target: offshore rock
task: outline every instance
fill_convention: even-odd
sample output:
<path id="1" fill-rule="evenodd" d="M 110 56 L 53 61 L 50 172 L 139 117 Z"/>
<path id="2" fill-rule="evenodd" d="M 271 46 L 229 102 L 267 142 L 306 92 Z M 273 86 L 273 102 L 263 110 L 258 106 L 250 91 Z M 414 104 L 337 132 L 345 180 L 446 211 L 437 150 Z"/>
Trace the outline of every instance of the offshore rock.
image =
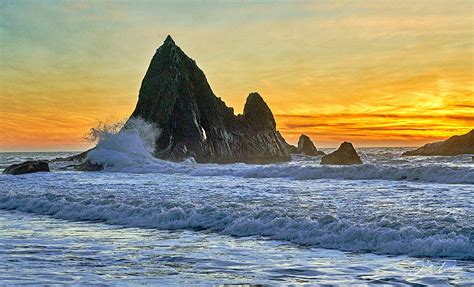
<path id="1" fill-rule="evenodd" d="M 347 142 L 343 142 L 337 150 L 329 154 L 322 157 L 321 164 L 334 165 L 344 165 L 363 164 L 359 156 L 351 143 Z"/>
<path id="2" fill-rule="evenodd" d="M 22 163 L 9 166 L 3 171 L 4 174 L 17 175 L 30 173 L 41 172 L 48 172 L 50 171 L 48 162 L 46 161 L 27 161 Z"/>
<path id="3" fill-rule="evenodd" d="M 76 165 L 72 165 L 73 168 L 77 171 L 100 171 L 104 169 L 104 167 L 102 164 L 96 163 L 92 163 L 91 161 L 87 160 L 84 162 Z"/>
<path id="4" fill-rule="evenodd" d="M 52 162 L 71 161 L 78 162 L 82 162 L 85 160 L 86 160 L 88 153 L 94 149 L 90 149 L 88 150 L 78 154 L 66 157 L 62 157 L 53 159 Z"/>
<path id="5" fill-rule="evenodd" d="M 297 152 L 305 155 L 312 156 L 325 155 L 325 153 L 321 151 L 318 151 L 317 149 L 309 137 L 303 134 L 299 137 Z"/>
<path id="6" fill-rule="evenodd" d="M 276 124 L 272 112 L 258 93 L 251 93 L 247 98 L 242 115 L 234 115 L 234 111 L 214 94 L 202 70 L 197 66 L 196 62 L 187 56 L 175 43 L 169 35 L 161 47 L 159 47 L 152 59 L 141 86 L 136 107 L 130 118 L 141 118 L 146 121 L 157 125 L 161 132 L 156 142 L 154 155 L 162 159 L 176 161 L 181 161 L 192 156 L 197 162 L 232 163 L 230 162 L 265 163 L 291 160 L 286 148 L 287 144 L 276 128 Z"/>
<path id="7" fill-rule="evenodd" d="M 456 135 L 451 137 L 446 140 L 427 144 L 417 149 L 403 153 L 402 155 L 407 156 L 453 156 L 463 154 L 474 154 L 474 129 L 469 132 L 463 135 Z"/>

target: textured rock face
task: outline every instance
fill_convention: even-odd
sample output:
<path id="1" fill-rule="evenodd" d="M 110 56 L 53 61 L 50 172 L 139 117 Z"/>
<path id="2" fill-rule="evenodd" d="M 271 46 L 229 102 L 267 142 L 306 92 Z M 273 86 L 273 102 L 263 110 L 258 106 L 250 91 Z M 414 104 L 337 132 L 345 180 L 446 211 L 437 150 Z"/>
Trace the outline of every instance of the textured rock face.
<path id="1" fill-rule="evenodd" d="M 403 153 L 404 156 L 415 156 L 419 155 L 424 156 L 434 156 L 438 155 L 443 156 L 452 156 L 462 154 L 474 154 L 474 129 L 466 134 L 458 136 L 453 136 L 444 141 L 436 142 L 427 144 L 417 149 Z"/>
<path id="2" fill-rule="evenodd" d="M 179 161 L 191 156 L 198 162 L 215 162 L 219 163 L 236 162 L 261 163 L 290 160 L 285 141 L 277 130 L 272 112 L 258 93 L 251 93 L 246 100 L 243 114 L 236 116 L 232 108 L 227 107 L 225 103 L 213 93 L 204 74 L 192 59 L 187 56 L 168 35 L 163 44 L 155 53 L 141 85 L 138 102 L 131 118 L 137 117 L 156 124 L 161 130 L 161 134 L 156 143 L 155 156 L 168 160 Z"/>
<path id="3" fill-rule="evenodd" d="M 23 174 L 39 172 L 48 172 L 50 171 L 48 162 L 46 161 L 29 161 L 18 164 L 15 164 L 8 167 L 2 172 L 5 174 L 18 175 Z"/>
<path id="4" fill-rule="evenodd" d="M 285 147 L 286 147 L 287 151 L 291 154 L 295 154 L 299 153 L 298 150 L 299 149 L 295 146 L 287 143 Z"/>
<path id="5" fill-rule="evenodd" d="M 325 153 L 321 151 L 318 151 L 317 149 L 309 137 L 303 134 L 300 137 L 298 142 L 297 153 L 305 154 L 306 155 L 313 156 L 324 155 Z"/>
<path id="6" fill-rule="evenodd" d="M 343 142 L 337 150 L 329 154 L 322 157 L 321 164 L 338 165 L 344 165 L 363 164 L 359 156 L 351 143 L 347 142 Z"/>

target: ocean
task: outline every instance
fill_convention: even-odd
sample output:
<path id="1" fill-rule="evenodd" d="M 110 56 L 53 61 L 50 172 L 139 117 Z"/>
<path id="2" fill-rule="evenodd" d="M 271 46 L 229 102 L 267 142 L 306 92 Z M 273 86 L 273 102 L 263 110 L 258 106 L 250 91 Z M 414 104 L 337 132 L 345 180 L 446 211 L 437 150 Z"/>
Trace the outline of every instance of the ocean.
<path id="1" fill-rule="evenodd" d="M 291 162 L 266 165 L 226 164 L 197 164 L 191 159 L 181 163 L 172 163 L 156 159 L 139 149 L 120 150 L 112 149 L 99 151 L 92 156 L 108 166 L 102 172 L 80 172 L 64 169 L 68 163 L 51 163 L 52 172 L 13 176 L 0 174 L 0 285 L 27 284 L 155 285 L 278 284 L 303 284 L 328 285 L 377 283 L 398 286 L 411 285 L 459 285 L 472 286 L 474 282 L 474 164 L 470 156 L 440 157 L 400 157 L 405 148 L 356 148 L 364 164 L 355 166 L 321 166 L 319 157 L 294 156 Z M 0 171 L 10 164 L 32 159 L 51 159 L 75 153 L 0 153 Z"/>

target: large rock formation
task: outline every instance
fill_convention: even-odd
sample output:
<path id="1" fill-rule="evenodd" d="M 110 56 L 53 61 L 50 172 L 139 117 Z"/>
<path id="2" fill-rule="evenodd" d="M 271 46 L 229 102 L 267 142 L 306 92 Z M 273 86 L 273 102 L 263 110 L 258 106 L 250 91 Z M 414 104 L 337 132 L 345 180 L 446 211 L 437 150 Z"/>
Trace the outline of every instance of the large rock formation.
<path id="1" fill-rule="evenodd" d="M 312 156 L 325 155 L 325 153 L 321 151 L 318 151 L 317 149 L 309 137 L 303 134 L 299 137 L 299 138 L 297 150 L 297 153 L 306 154 L 304 155 Z"/>
<path id="2" fill-rule="evenodd" d="M 474 154 L 474 129 L 469 132 L 463 135 L 457 136 L 452 136 L 446 140 L 427 144 L 417 149 L 403 153 L 404 156 L 419 156 L 417 155 L 426 156 L 452 156 L 462 154 Z"/>
<path id="3" fill-rule="evenodd" d="M 288 143 L 287 142 L 285 146 L 287 150 L 290 154 L 296 154 L 300 153 L 298 151 L 298 147 L 295 146 Z"/>
<path id="4" fill-rule="evenodd" d="M 248 96 L 242 115 L 234 116 L 234 111 L 213 93 L 204 74 L 197 65 L 195 61 L 190 58 L 176 45 L 172 38 L 168 36 L 163 44 L 156 52 L 152 59 L 141 86 L 139 93 L 138 102 L 130 118 L 141 118 L 148 122 L 155 123 L 162 131 L 156 143 L 155 157 L 176 161 L 182 160 L 188 157 L 193 157 L 198 162 L 210 162 L 223 163 L 234 162 L 263 163 L 290 160 L 285 141 L 276 129 L 276 125 L 272 112 L 258 93 L 252 93 Z"/>
<path id="5" fill-rule="evenodd" d="M 48 162 L 46 161 L 28 161 L 21 163 L 12 165 L 7 167 L 3 172 L 4 174 L 17 175 L 30 173 L 41 172 L 48 172 L 50 171 Z"/>
<path id="6" fill-rule="evenodd" d="M 359 156 L 351 143 L 347 142 L 343 142 L 337 150 L 327 155 L 323 156 L 321 160 L 321 164 L 336 165 L 344 165 L 363 164 Z"/>

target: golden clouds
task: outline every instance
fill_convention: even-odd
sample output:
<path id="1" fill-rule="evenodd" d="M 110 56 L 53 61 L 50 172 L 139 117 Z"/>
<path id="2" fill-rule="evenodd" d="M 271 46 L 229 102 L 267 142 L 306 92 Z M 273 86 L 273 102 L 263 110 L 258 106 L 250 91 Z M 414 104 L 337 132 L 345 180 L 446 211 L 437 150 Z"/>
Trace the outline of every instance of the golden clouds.
<path id="1" fill-rule="evenodd" d="M 171 3 L 137 2 L 100 3 L 84 1 L 80 3 L 12 2 L 0 8 L 0 136 L 0 149 L 81 149 L 88 145 L 81 138 L 88 129 L 108 116 L 122 118 L 129 115 L 135 104 L 140 83 L 153 52 L 167 34 L 172 34 L 177 43 L 204 71 L 215 93 L 238 111 L 242 110 L 246 95 L 252 91 L 259 91 L 271 108 L 283 135 L 293 141 L 302 133 L 313 135 L 320 146 L 336 146 L 341 140 L 350 140 L 359 145 L 415 145 L 465 132 L 473 127 L 474 89 L 473 71 L 474 57 L 472 1 L 377 1 L 242 3 L 186 3 L 175 5 Z"/>

